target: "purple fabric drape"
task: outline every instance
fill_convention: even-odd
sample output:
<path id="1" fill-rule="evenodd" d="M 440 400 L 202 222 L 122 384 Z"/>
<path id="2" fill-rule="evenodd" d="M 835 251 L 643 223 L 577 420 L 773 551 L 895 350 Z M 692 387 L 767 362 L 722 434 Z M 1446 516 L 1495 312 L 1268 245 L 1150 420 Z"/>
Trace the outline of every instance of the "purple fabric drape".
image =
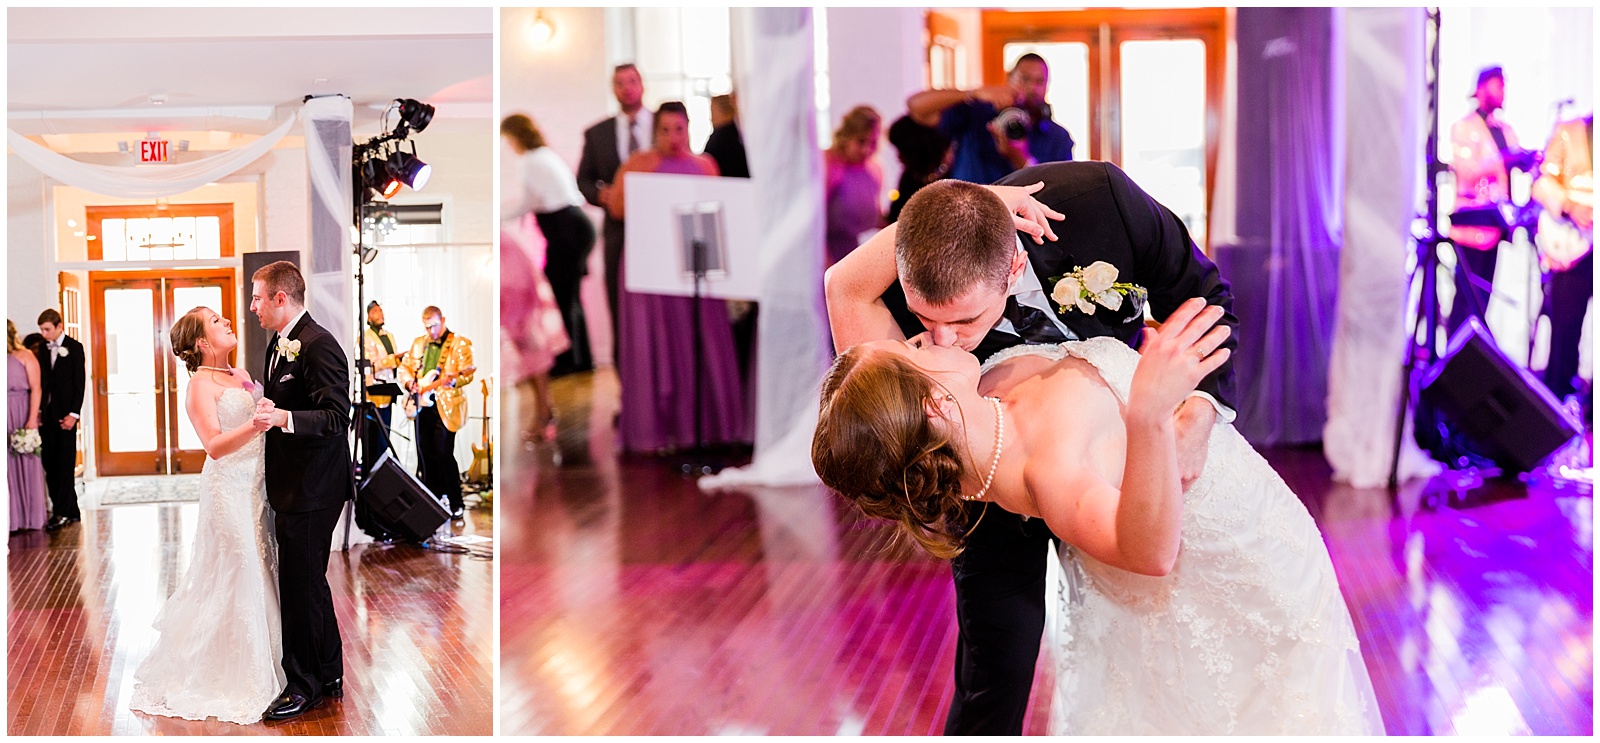
<path id="1" fill-rule="evenodd" d="M 1334 9 L 1326 8 L 1240 8 L 1237 15 L 1238 73 L 1238 243 L 1216 246 L 1217 262 L 1232 285 L 1240 328 L 1239 347 L 1235 359 L 1240 407 L 1236 427 L 1257 446 L 1320 441 L 1326 417 L 1327 379 L 1336 312 L 1342 230 L 1342 101 Z"/>

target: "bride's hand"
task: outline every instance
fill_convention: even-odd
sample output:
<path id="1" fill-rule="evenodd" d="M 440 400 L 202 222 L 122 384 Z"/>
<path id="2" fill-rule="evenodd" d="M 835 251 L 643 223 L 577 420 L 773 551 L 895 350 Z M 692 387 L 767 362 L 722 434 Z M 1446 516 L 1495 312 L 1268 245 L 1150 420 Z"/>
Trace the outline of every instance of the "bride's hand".
<path id="1" fill-rule="evenodd" d="M 1145 328 L 1146 337 L 1140 351 L 1141 359 L 1132 381 L 1129 395 L 1130 407 L 1169 419 L 1202 379 L 1221 366 L 1230 355 L 1230 349 L 1219 348 L 1231 332 L 1229 326 L 1217 326 L 1224 313 L 1221 307 L 1207 305 L 1203 299 L 1195 298 L 1182 304 L 1160 328 Z"/>
<path id="2" fill-rule="evenodd" d="M 1042 181 L 1027 186 L 1008 186 L 990 185 L 984 187 L 999 196 L 1013 216 L 1013 221 L 1017 230 L 1032 235 L 1037 243 L 1042 245 L 1045 237 L 1054 242 L 1058 238 L 1049 225 L 1049 219 L 1062 220 L 1064 216 L 1033 198 L 1033 194 L 1045 187 Z"/>

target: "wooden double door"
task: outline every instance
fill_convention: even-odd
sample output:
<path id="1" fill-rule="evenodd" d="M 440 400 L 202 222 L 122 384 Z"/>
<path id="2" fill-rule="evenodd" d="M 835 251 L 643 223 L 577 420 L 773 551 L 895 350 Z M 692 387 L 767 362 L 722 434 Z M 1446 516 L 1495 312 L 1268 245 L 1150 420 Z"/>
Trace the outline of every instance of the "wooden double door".
<path id="1" fill-rule="evenodd" d="M 89 386 L 96 412 L 95 441 L 99 475 L 135 475 L 199 473 L 205 459 L 203 448 L 185 412 L 185 397 L 189 376 L 182 362 L 173 355 L 169 332 L 176 320 L 195 307 L 207 306 L 233 322 L 237 333 L 241 319 L 237 313 L 237 278 L 235 269 L 90 272 L 89 281 L 93 367 Z"/>

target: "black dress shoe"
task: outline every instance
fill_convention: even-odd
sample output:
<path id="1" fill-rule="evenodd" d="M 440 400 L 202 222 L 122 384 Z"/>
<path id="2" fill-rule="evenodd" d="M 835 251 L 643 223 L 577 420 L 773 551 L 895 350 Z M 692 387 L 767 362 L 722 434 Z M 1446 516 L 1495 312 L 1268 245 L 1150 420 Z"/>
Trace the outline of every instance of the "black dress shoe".
<path id="1" fill-rule="evenodd" d="M 451 512 L 451 517 L 453 521 L 464 521 L 464 506 L 453 506 Z"/>
<path id="2" fill-rule="evenodd" d="M 342 698 L 344 694 L 342 682 L 342 677 L 324 683 L 322 689 L 322 693 L 325 698 Z"/>
<path id="3" fill-rule="evenodd" d="M 277 721 L 290 719 L 304 714 L 322 705 L 324 700 L 321 696 L 313 700 L 296 693 L 286 693 L 275 700 L 262 716 L 267 720 Z"/>
<path id="4" fill-rule="evenodd" d="M 78 523 L 80 519 L 61 516 L 54 516 L 45 524 L 45 530 L 53 532 L 74 523 Z"/>

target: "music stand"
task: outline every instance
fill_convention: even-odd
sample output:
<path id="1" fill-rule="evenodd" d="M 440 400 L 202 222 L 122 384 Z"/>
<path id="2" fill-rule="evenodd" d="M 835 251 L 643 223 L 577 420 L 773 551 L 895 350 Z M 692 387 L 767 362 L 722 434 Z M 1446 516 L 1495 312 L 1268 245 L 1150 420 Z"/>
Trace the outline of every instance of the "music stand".
<path id="1" fill-rule="evenodd" d="M 763 266 L 759 250 L 763 232 L 757 217 L 754 190 L 749 180 L 672 174 L 628 173 L 626 184 L 628 197 L 625 262 L 626 291 L 691 297 L 695 381 L 692 387 L 695 420 L 694 453 L 704 457 L 708 444 L 702 405 L 705 380 L 703 299 L 757 299 Z M 683 472 L 707 474 L 719 466 L 702 460 L 684 463 Z"/>

